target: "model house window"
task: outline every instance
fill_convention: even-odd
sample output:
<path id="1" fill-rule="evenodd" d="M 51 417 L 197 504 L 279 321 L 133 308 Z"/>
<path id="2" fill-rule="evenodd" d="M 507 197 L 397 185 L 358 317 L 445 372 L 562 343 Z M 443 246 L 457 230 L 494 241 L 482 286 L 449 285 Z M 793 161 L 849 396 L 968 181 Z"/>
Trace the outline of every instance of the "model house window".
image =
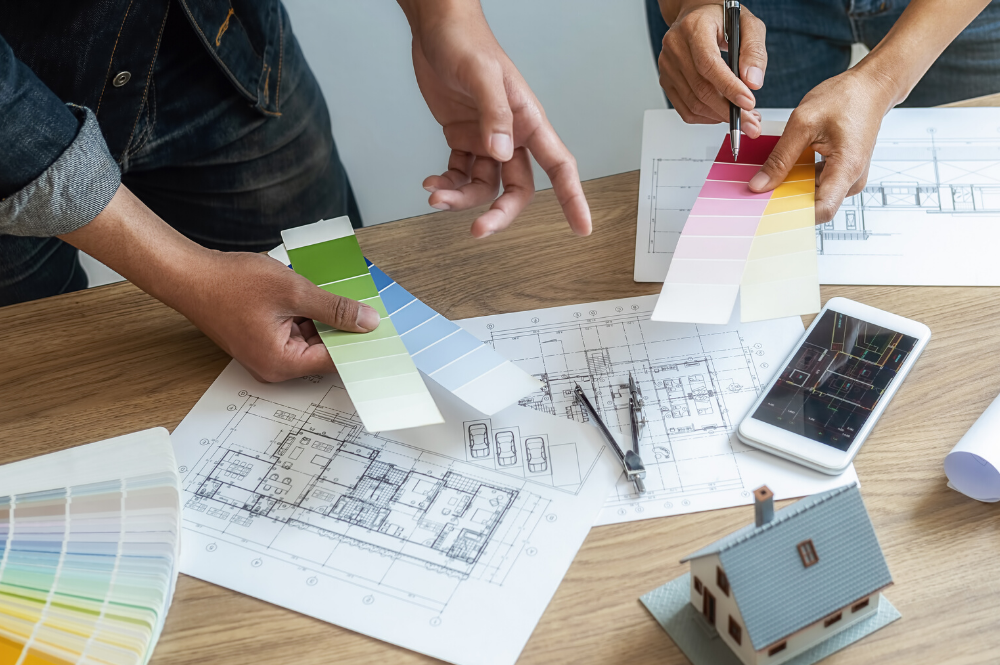
<path id="1" fill-rule="evenodd" d="M 703 588 L 702 583 L 699 578 L 696 576 L 694 578 L 694 588 L 697 593 L 702 593 Z"/>
<path id="2" fill-rule="evenodd" d="M 818 557 L 815 548 L 811 539 L 802 542 L 797 545 L 798 553 L 802 561 L 803 565 L 807 568 L 818 563 Z"/>
<path id="3" fill-rule="evenodd" d="M 728 579 L 721 567 L 717 567 L 717 577 L 716 581 L 717 585 L 722 592 L 728 596 L 729 594 L 729 586 Z"/>
<path id="4" fill-rule="evenodd" d="M 869 598 L 867 598 L 861 601 L 860 601 L 852 606 L 851 608 L 852 614 L 863 609 L 869 605 Z"/>
<path id="5" fill-rule="evenodd" d="M 739 623 L 736 622 L 732 616 L 729 616 L 728 630 L 729 634 L 733 639 L 737 645 L 741 645 L 742 633 L 742 628 Z"/>
<path id="6" fill-rule="evenodd" d="M 828 627 L 836 623 L 841 620 L 842 616 L 842 612 L 839 612 L 834 615 L 827 618 L 824 622 L 824 627 Z"/>
<path id="7" fill-rule="evenodd" d="M 773 656 L 781 652 L 786 649 L 787 645 L 787 640 L 776 645 L 768 650 L 768 656 Z"/>

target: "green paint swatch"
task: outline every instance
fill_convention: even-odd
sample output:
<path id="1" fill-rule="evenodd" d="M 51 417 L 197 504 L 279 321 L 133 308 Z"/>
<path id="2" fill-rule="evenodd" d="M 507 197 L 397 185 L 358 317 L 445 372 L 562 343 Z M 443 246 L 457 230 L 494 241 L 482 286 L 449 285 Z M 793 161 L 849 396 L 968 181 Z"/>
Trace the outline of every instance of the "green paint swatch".
<path id="1" fill-rule="evenodd" d="M 317 320 L 317 329 L 333 360 L 363 423 L 369 431 L 383 431 L 415 427 L 444 422 L 413 361 L 388 315 L 368 268 L 348 218 L 341 217 L 281 232 L 293 270 L 328 292 L 362 302 L 376 310 L 382 319 L 378 328 L 368 333 L 342 332 Z"/>

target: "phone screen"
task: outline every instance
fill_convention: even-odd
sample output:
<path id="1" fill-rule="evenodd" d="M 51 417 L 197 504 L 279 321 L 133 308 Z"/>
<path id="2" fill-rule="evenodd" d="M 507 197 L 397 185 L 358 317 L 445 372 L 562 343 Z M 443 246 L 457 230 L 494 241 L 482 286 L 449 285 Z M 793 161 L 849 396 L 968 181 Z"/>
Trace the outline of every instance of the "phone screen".
<path id="1" fill-rule="evenodd" d="M 828 309 L 776 380 L 754 414 L 754 418 L 840 450 L 848 449 L 917 343 L 916 338 Z"/>

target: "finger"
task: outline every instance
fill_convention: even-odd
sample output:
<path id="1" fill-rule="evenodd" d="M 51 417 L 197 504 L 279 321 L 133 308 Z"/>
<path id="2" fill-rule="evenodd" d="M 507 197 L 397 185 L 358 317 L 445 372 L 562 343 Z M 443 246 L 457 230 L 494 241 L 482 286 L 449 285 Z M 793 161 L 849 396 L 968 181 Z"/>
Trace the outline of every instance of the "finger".
<path id="1" fill-rule="evenodd" d="M 500 162 L 505 162 L 512 158 L 514 148 L 513 137 L 513 116 L 508 99 L 503 71 L 499 63 L 495 62 L 477 69 L 470 83 L 470 93 L 478 109 L 481 135 L 483 144 L 489 148 L 489 156 Z"/>
<path id="2" fill-rule="evenodd" d="M 470 173 L 475 155 L 468 152 L 453 149 L 449 159 L 448 170 L 440 175 L 430 176 L 424 180 L 423 185 L 425 190 L 432 193 L 440 189 L 456 189 L 470 181 Z"/>
<path id="3" fill-rule="evenodd" d="M 827 159 L 821 176 L 817 183 L 815 199 L 815 214 L 816 224 L 828 222 L 833 218 L 851 188 L 859 179 L 865 171 L 864 165 L 857 160 L 851 159 L 843 155 L 831 155 Z"/>
<path id="4" fill-rule="evenodd" d="M 489 156 L 488 150 L 482 139 L 478 123 L 468 121 L 448 123 L 443 129 L 447 144 L 454 151 L 462 151 L 475 156 Z"/>
<path id="5" fill-rule="evenodd" d="M 847 194 L 847 197 L 855 196 L 863 190 L 867 183 L 870 165 L 870 160 L 866 165 L 861 175 L 850 188 Z"/>
<path id="6" fill-rule="evenodd" d="M 716 118 L 699 115 L 692 112 L 674 86 L 669 82 L 663 82 L 661 79 L 661 86 L 671 103 L 673 107 L 687 124 L 717 124 L 722 121 Z"/>
<path id="7" fill-rule="evenodd" d="M 525 140 L 525 145 L 548 176 L 564 214 L 572 230 L 579 235 L 590 235 L 592 228 L 591 213 L 584 194 L 578 171 L 576 160 L 560 139 L 553 128 L 543 116 L 543 123 Z"/>
<path id="8" fill-rule="evenodd" d="M 700 120 L 685 120 L 690 124 L 715 124 L 728 119 L 728 103 L 715 88 L 700 75 L 691 61 L 690 52 L 681 52 L 667 58 L 661 51 L 660 84 L 666 90 L 669 82 L 676 92 L 679 102 L 674 104 L 678 109 L 682 106 L 687 109 L 690 115 L 700 118 Z M 704 95 L 697 93 L 693 85 L 704 91 Z"/>
<path id="9" fill-rule="evenodd" d="M 303 278 L 305 285 L 300 285 L 296 303 L 295 316 L 303 316 L 335 329 L 350 332 L 370 332 L 379 325 L 380 315 L 370 306 L 358 301 L 333 294 L 313 285 Z M 316 327 L 322 330 L 322 325 Z"/>
<path id="10" fill-rule="evenodd" d="M 764 23 L 750 12 L 746 7 L 742 7 L 741 12 L 740 29 L 741 33 L 740 58 L 739 62 L 741 78 L 751 90 L 756 90 L 762 87 L 767 64 L 767 52 L 765 46 L 765 39 L 766 29 Z"/>
<path id="11" fill-rule="evenodd" d="M 531 164 L 527 150 L 523 148 L 517 148 L 511 160 L 501 166 L 503 193 L 491 206 L 488 211 L 475 220 L 471 229 L 472 235 L 477 238 L 483 238 L 508 227 L 517 216 L 532 200 L 535 190 Z"/>
<path id="12" fill-rule="evenodd" d="M 812 133 L 803 124 L 796 121 L 793 113 L 782 135 L 769 156 L 757 174 L 749 181 L 748 185 L 751 190 L 757 192 L 769 191 L 782 182 L 804 151 L 813 141 Z"/>
<path id="13" fill-rule="evenodd" d="M 718 93 L 741 108 L 748 111 L 755 107 L 755 98 L 746 84 L 735 75 L 721 57 L 715 35 L 705 31 L 701 31 L 692 35 L 689 45 L 691 62 L 698 79 L 690 78 L 692 90 L 706 103 L 710 103 L 714 95 Z"/>
<path id="14" fill-rule="evenodd" d="M 741 129 L 748 137 L 753 139 L 758 138 L 761 134 L 761 119 L 760 115 L 756 110 L 749 112 L 741 110 Z"/>
<path id="15" fill-rule="evenodd" d="M 443 189 L 432 194 L 429 200 L 432 207 L 441 210 L 462 210 L 481 205 L 494 200 L 497 195 L 500 184 L 500 163 L 488 157 L 477 157 L 472 167 L 470 182 L 456 189 L 450 190 Z"/>

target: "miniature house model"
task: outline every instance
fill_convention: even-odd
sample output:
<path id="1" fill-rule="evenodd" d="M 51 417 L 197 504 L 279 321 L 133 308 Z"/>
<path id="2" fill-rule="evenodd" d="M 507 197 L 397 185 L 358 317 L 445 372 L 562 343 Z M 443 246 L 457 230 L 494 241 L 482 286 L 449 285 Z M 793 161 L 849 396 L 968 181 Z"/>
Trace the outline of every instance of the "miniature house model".
<path id="1" fill-rule="evenodd" d="M 777 665 L 790 659 L 878 612 L 882 591 L 893 582 L 856 483 L 808 497 L 775 513 L 772 492 L 765 486 L 755 490 L 755 522 L 683 559 L 691 565 L 690 603 L 745 665 Z"/>

